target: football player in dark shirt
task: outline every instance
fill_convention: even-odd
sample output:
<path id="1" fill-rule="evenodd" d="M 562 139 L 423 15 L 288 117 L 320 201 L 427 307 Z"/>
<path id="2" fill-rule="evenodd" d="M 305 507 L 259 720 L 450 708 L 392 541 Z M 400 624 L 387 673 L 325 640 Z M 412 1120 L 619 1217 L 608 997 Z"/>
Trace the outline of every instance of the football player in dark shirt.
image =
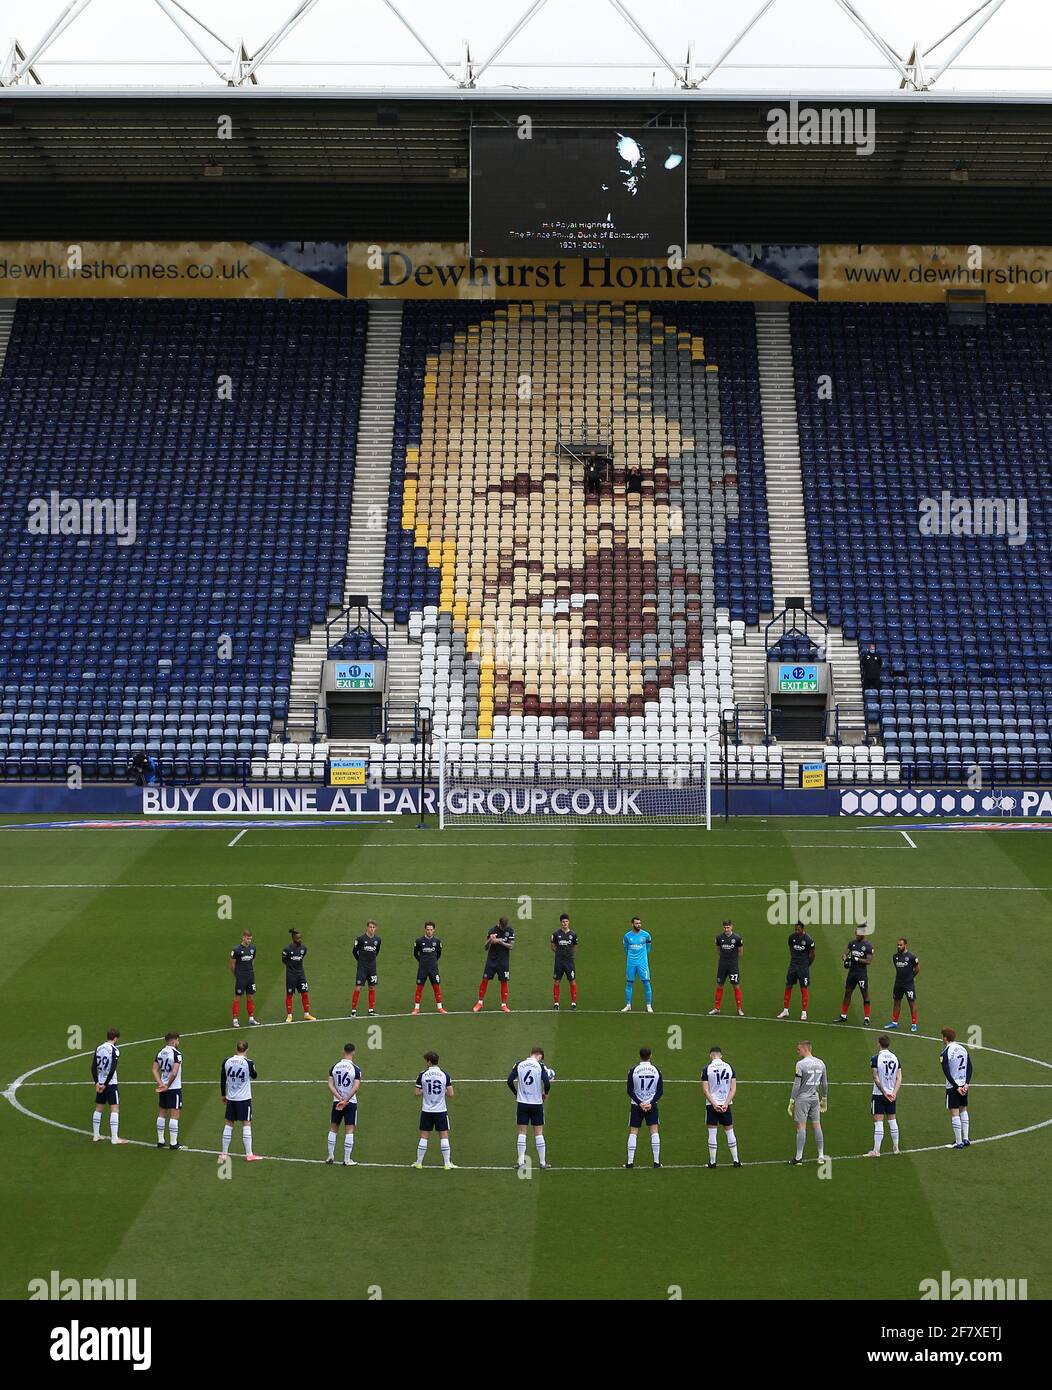
<path id="1" fill-rule="evenodd" d="M 436 936 L 436 926 L 432 920 L 424 923 L 423 933 L 414 943 L 413 954 L 418 964 L 414 1007 L 411 1013 L 419 1014 L 421 1000 L 425 983 L 431 983 L 438 1013 L 446 1013 L 442 1000 L 438 962 L 442 952 L 442 940 Z"/>
<path id="2" fill-rule="evenodd" d="M 908 948 L 908 940 L 903 937 L 898 939 L 896 951 L 892 958 L 895 969 L 895 979 L 893 989 L 893 1018 L 885 1027 L 891 1029 L 898 1028 L 902 997 L 907 999 L 911 1013 L 911 1032 L 916 1033 L 918 1029 L 918 1021 L 914 980 L 920 969 L 919 959 Z"/>
<path id="3" fill-rule="evenodd" d="M 368 1013 L 371 1017 L 375 1013 L 376 991 L 378 976 L 377 962 L 381 947 L 381 939 L 377 933 L 376 922 L 370 919 L 366 924 L 366 931 L 356 939 L 352 951 L 357 963 L 355 987 L 352 998 L 351 1016 L 356 1016 L 362 984 L 368 985 Z"/>
<path id="4" fill-rule="evenodd" d="M 726 981 L 730 980 L 733 990 L 738 1016 L 744 1016 L 742 996 L 740 985 L 740 960 L 743 950 L 743 938 L 734 931 L 733 922 L 729 919 L 724 919 L 721 934 L 715 940 L 718 962 L 715 998 L 715 1007 L 709 1011 L 710 1015 L 719 1015 Z"/>
<path id="5" fill-rule="evenodd" d="M 863 1025 L 869 1027 L 871 1007 L 868 986 L 868 967 L 873 955 L 873 945 L 868 939 L 869 929 L 866 923 L 859 923 L 856 928 L 856 935 L 849 943 L 843 954 L 842 958 L 847 974 L 845 985 L 845 992 L 840 1015 L 832 1021 L 840 1023 L 846 1022 L 852 994 L 857 986 L 862 996 L 864 1016 Z"/>
<path id="6" fill-rule="evenodd" d="M 560 1007 L 560 995 L 561 979 L 565 976 L 569 982 L 571 1001 L 570 1006 L 574 1011 L 577 1006 L 577 988 L 575 970 L 575 956 L 578 943 L 577 934 L 571 930 L 569 916 L 563 913 L 559 921 L 559 927 L 549 939 L 554 958 L 553 1008 L 557 1011 Z"/>
<path id="7" fill-rule="evenodd" d="M 259 1021 L 255 1016 L 254 996 L 256 988 L 254 969 L 254 961 L 257 949 L 253 943 L 253 933 L 246 928 L 242 934 L 241 944 L 231 949 L 229 965 L 234 978 L 234 995 L 232 1007 L 232 1019 L 234 1027 L 240 1027 L 239 1014 L 240 995 L 245 994 L 247 1015 L 251 1024 L 258 1025 Z"/>
<path id="8" fill-rule="evenodd" d="M 300 932 L 296 929 L 289 929 L 291 941 L 282 951 L 282 959 L 285 965 L 286 975 L 286 1023 L 291 1023 L 293 1019 L 292 1006 L 294 993 L 299 992 L 305 1021 L 316 1021 L 309 1011 L 309 992 L 303 963 L 307 950 Z"/>
<path id="9" fill-rule="evenodd" d="M 515 932 L 506 917 L 501 917 L 496 925 L 489 930 L 486 940 L 487 956 L 477 1002 L 471 1010 L 476 1013 L 481 1012 L 489 981 L 495 976 L 500 980 L 501 1010 L 506 1013 L 510 1012 L 508 1004 L 508 990 L 510 975 L 510 949 L 515 945 Z"/>
<path id="10" fill-rule="evenodd" d="M 801 1000 L 801 1021 L 807 1021 L 807 1015 L 810 977 L 810 969 L 815 957 L 815 940 L 806 932 L 802 923 L 798 922 L 794 925 L 793 934 L 788 938 L 789 954 L 789 965 L 786 976 L 782 1011 L 776 1016 L 780 1019 L 788 1018 L 793 986 L 799 984 Z"/>

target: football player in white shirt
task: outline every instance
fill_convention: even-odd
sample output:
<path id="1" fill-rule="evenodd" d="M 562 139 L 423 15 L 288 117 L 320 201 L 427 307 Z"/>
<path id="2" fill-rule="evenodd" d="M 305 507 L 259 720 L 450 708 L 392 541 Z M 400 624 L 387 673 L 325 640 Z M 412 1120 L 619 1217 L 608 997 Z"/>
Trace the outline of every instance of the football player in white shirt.
<path id="1" fill-rule="evenodd" d="M 546 1160 L 546 1143 L 543 1132 L 544 1120 L 544 1102 L 550 1090 L 551 1074 L 544 1064 L 544 1051 L 536 1046 L 528 1058 L 516 1064 L 508 1075 L 507 1085 L 516 1097 L 518 1134 L 516 1168 L 526 1167 L 527 1130 L 533 1127 L 539 1165 L 543 1170 L 550 1166 Z"/>
<path id="2" fill-rule="evenodd" d="M 119 1030 L 109 1029 L 106 1040 L 96 1048 L 92 1057 L 92 1075 L 95 1091 L 95 1107 L 92 1117 L 92 1132 L 93 1142 L 100 1142 L 103 1138 L 101 1131 L 102 1111 L 108 1107 L 111 1143 L 117 1145 L 128 1144 L 127 1140 L 119 1137 L 119 1096 L 117 1071 L 119 1058 L 118 1040 L 120 1036 Z"/>
<path id="3" fill-rule="evenodd" d="M 651 1141 L 654 1168 L 661 1168 L 658 1103 L 663 1093 L 663 1078 L 661 1072 L 652 1062 L 652 1049 L 644 1047 L 639 1050 L 640 1062 L 629 1071 L 627 1079 L 627 1089 L 630 1100 L 630 1110 L 626 1168 L 634 1168 L 638 1131 L 644 1124 L 648 1128 Z"/>
<path id="4" fill-rule="evenodd" d="M 942 1028 L 941 1033 L 945 1046 L 939 1058 L 946 1081 L 946 1104 L 950 1114 L 954 1142 L 952 1147 L 959 1150 L 970 1146 L 969 1129 L 968 1093 L 972 1075 L 972 1063 L 967 1048 L 956 1040 L 956 1031 L 952 1028 Z"/>
<path id="5" fill-rule="evenodd" d="M 157 1148 L 165 1149 L 165 1120 L 167 1115 L 170 1147 L 173 1151 L 179 1148 L 178 1136 L 182 1102 L 183 1070 L 179 1033 L 172 1032 L 165 1035 L 165 1045 L 158 1053 L 152 1065 L 152 1071 L 158 1095 L 159 1110 L 156 1123 L 157 1135 Z"/>
<path id="6" fill-rule="evenodd" d="M 352 1155 L 355 1136 L 357 1109 L 357 1099 L 362 1073 L 354 1060 L 355 1048 L 354 1044 L 349 1043 L 344 1046 L 342 1058 L 330 1069 L 327 1083 L 333 1099 L 327 1143 L 327 1164 L 333 1165 L 336 1142 L 341 1122 L 345 1125 L 344 1166 L 354 1166 Z"/>
<path id="7" fill-rule="evenodd" d="M 258 1077 L 254 1065 L 247 1055 L 248 1042 L 242 1040 L 237 1043 L 235 1053 L 221 1064 L 220 1083 L 221 1097 L 226 1109 L 226 1123 L 223 1131 L 220 1161 L 227 1159 L 234 1123 L 241 1123 L 246 1161 L 257 1161 L 262 1157 L 252 1152 L 252 1107 L 251 1084 Z"/>
<path id="8" fill-rule="evenodd" d="M 899 1132 L 896 1113 L 896 1103 L 902 1080 L 901 1066 L 897 1057 L 890 1049 L 890 1039 L 885 1033 L 878 1037 L 878 1053 L 871 1058 L 871 1069 L 874 1084 L 871 1099 L 871 1110 L 874 1122 L 874 1139 L 873 1148 L 867 1156 L 876 1157 L 880 1155 L 884 1132 L 884 1119 L 886 1115 L 894 1154 L 899 1153 Z"/>
<path id="9" fill-rule="evenodd" d="M 709 1053 L 709 1062 L 701 1072 L 701 1082 L 706 1101 L 706 1121 L 708 1136 L 708 1156 L 707 1169 L 714 1169 L 717 1165 L 718 1128 L 723 1128 L 734 1167 L 741 1167 L 733 1121 L 732 1105 L 736 1092 L 736 1075 L 732 1066 L 725 1060 L 719 1047 L 712 1047 Z"/>
<path id="10" fill-rule="evenodd" d="M 451 1160 L 447 1100 L 455 1095 L 450 1075 L 439 1067 L 439 1055 L 430 1050 L 423 1057 L 428 1066 L 418 1074 L 414 1093 L 422 1098 L 422 1107 L 420 1119 L 420 1133 L 416 1160 L 412 1167 L 422 1169 L 431 1131 L 437 1130 L 445 1170 L 451 1170 L 456 1167 Z"/>

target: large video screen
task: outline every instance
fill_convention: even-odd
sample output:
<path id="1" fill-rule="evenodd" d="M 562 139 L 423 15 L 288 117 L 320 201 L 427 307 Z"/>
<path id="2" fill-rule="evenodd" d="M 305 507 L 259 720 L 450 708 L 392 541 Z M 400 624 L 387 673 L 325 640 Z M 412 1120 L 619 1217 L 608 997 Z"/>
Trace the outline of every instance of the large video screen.
<path id="1" fill-rule="evenodd" d="M 470 251 L 476 257 L 541 257 L 604 255 L 613 257 L 665 259 L 671 247 L 686 247 L 686 131 L 667 128 L 532 128 L 529 138 L 522 138 L 519 125 L 472 128 Z"/>

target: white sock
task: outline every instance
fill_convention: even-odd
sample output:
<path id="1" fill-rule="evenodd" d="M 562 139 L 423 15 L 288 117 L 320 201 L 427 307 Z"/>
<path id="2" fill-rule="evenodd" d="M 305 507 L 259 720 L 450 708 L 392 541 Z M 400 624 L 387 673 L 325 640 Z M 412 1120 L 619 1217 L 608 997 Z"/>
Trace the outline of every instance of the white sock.
<path id="1" fill-rule="evenodd" d="M 250 1124 L 244 1124 L 242 1129 L 244 1149 L 246 1156 L 252 1155 L 252 1130 Z"/>
<path id="2" fill-rule="evenodd" d="M 888 1123 L 888 1127 L 893 1149 L 899 1149 L 899 1132 L 897 1119 L 893 1117 L 889 1117 Z"/>
<path id="3" fill-rule="evenodd" d="M 224 1126 L 222 1138 L 222 1151 L 223 1157 L 227 1155 L 232 1136 L 232 1125 L 228 1124 Z"/>
<path id="4" fill-rule="evenodd" d="M 527 1136 L 521 1133 L 517 1135 L 517 1165 L 522 1166 L 525 1160 L 527 1145 Z"/>
<path id="5" fill-rule="evenodd" d="M 715 1163 L 717 1154 L 717 1148 L 718 1132 L 716 1126 L 712 1126 L 707 1129 L 708 1137 L 708 1151 L 710 1163 Z"/>
<path id="6" fill-rule="evenodd" d="M 98 1110 L 94 1110 L 92 1116 L 92 1126 L 93 1134 L 96 1138 L 100 1136 L 102 1114 Z"/>
<path id="7" fill-rule="evenodd" d="M 546 1161 L 546 1142 L 542 1134 L 535 1134 L 535 1142 L 539 1161 L 542 1166 Z"/>
<path id="8" fill-rule="evenodd" d="M 628 1134 L 627 1149 L 627 1159 L 629 1163 L 634 1163 L 637 1144 L 637 1135 L 633 1133 Z"/>
<path id="9" fill-rule="evenodd" d="M 815 1126 L 815 1137 L 818 1149 L 818 1155 L 820 1159 L 824 1158 L 824 1135 L 821 1126 Z"/>
<path id="10" fill-rule="evenodd" d="M 169 1120 L 169 1133 L 170 1143 L 174 1144 L 178 1143 L 179 1123 L 178 1118 L 172 1117 Z"/>
<path id="11" fill-rule="evenodd" d="M 345 1160 L 351 1157 L 353 1149 L 355 1136 L 353 1130 L 345 1130 L 344 1155 Z"/>
<path id="12" fill-rule="evenodd" d="M 660 1156 L 660 1143 L 659 1130 L 656 1128 L 651 1131 L 651 1142 L 653 1161 L 658 1163 Z"/>
<path id="13" fill-rule="evenodd" d="M 884 1133 L 884 1126 L 883 1121 L 874 1122 L 874 1134 L 873 1149 L 878 1152 L 881 1150 Z"/>
<path id="14" fill-rule="evenodd" d="M 158 1116 L 156 1123 L 157 1137 L 157 1143 L 164 1143 L 165 1123 L 165 1119 L 163 1114 Z"/>
<path id="15" fill-rule="evenodd" d="M 729 1127 L 725 1130 L 725 1134 L 733 1163 L 738 1161 L 738 1153 L 737 1142 L 733 1127 Z"/>
<path id="16" fill-rule="evenodd" d="M 961 1111 L 960 1115 L 961 1125 L 962 1139 L 966 1141 L 969 1137 L 970 1122 L 969 1124 L 969 1111 L 966 1109 Z"/>
<path id="17" fill-rule="evenodd" d="M 337 1138 L 337 1134 L 330 1129 L 327 1135 L 327 1157 L 331 1160 L 334 1156 Z"/>
<path id="18" fill-rule="evenodd" d="M 449 1138 L 444 1138 L 440 1140 L 440 1151 L 445 1165 L 451 1163 L 451 1150 Z"/>
<path id="19" fill-rule="evenodd" d="M 418 1141 L 417 1157 L 416 1161 L 422 1163 L 427 1151 L 428 1142 L 427 1138 L 422 1138 Z"/>
<path id="20" fill-rule="evenodd" d="M 111 1140 L 115 1142 L 118 1138 L 119 1120 L 119 1113 L 111 1110 L 109 1117 L 109 1124 L 111 1136 Z"/>
<path id="21" fill-rule="evenodd" d="M 802 1158 L 804 1152 L 806 1137 L 806 1129 L 798 1129 L 796 1137 L 796 1157 L 798 1160 Z"/>
<path id="22" fill-rule="evenodd" d="M 962 1136 L 962 1124 L 960 1115 L 951 1116 L 951 1123 L 954 1140 L 954 1143 L 961 1142 Z"/>

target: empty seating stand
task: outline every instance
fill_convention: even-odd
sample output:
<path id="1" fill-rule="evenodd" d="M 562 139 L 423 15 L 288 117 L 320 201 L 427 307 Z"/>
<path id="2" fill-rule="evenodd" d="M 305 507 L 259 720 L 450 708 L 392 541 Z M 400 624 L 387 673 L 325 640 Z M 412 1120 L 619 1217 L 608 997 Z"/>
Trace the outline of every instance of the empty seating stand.
<path id="1" fill-rule="evenodd" d="M 319 301 L 53 301 L 20 302 L 0 384 L 0 591 L 0 757 L 6 778 L 62 777 L 76 763 L 87 778 L 123 776 L 131 753 L 142 747 L 158 755 L 167 777 L 244 776 L 252 759 L 267 761 L 273 723 L 287 712 L 293 644 L 342 600 L 366 322 L 363 304 Z M 31 534 L 27 524 L 31 500 L 114 498 L 135 504 L 135 542 L 121 546 L 113 535 Z"/>
<path id="2" fill-rule="evenodd" d="M 888 768 L 920 781 L 958 782 L 978 768 L 989 782 L 1052 782 L 1052 569 L 1049 565 L 1052 509 L 1052 311 L 1042 306 L 988 306 L 985 327 L 951 325 L 942 306 L 792 306 L 791 318 L 813 606 L 865 647 L 872 642 L 883 659 L 882 688 L 866 694 L 867 716 L 881 726 Z M 924 534 L 920 507 L 926 498 L 941 504 L 948 499 L 1026 501 L 1027 541 L 1011 545 L 1006 535 Z M 831 377 L 832 392 L 818 393 L 819 376 Z"/>

